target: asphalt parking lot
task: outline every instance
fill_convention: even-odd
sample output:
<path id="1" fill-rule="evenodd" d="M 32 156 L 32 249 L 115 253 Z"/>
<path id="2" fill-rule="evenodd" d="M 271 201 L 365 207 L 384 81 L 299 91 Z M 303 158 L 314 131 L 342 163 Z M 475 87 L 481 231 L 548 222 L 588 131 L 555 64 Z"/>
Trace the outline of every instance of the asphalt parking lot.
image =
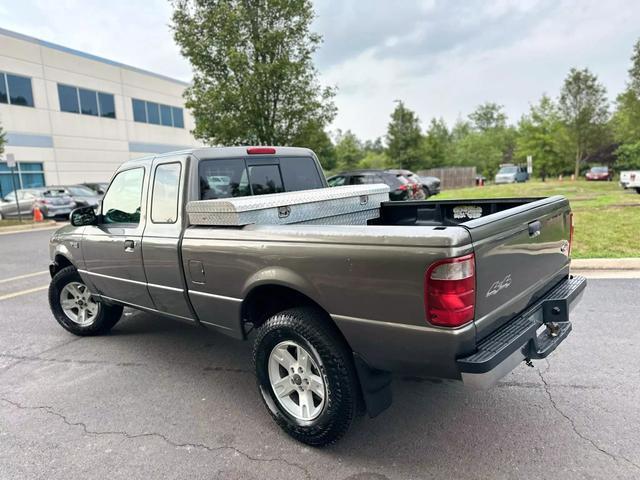
<path id="1" fill-rule="evenodd" d="M 488 392 L 470 392 L 457 383 L 404 378 L 394 380 L 394 406 L 375 419 L 360 418 L 340 444 L 319 451 L 294 442 L 276 427 L 261 404 L 251 369 L 250 345 L 205 330 L 130 310 L 109 336 L 82 339 L 68 334 L 51 318 L 46 297 L 49 230 L 0 236 L 0 479 L 132 479 L 137 478 L 310 479 L 527 478 L 640 478 L 640 279 L 592 279 L 581 303 L 573 313 L 574 331 L 548 361 L 536 362 L 533 369 L 522 365 Z"/>

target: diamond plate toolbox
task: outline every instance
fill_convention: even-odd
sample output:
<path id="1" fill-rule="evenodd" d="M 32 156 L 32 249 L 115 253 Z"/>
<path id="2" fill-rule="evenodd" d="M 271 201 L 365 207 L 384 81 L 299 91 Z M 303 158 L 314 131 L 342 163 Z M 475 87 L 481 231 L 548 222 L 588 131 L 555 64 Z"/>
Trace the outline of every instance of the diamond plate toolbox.
<path id="1" fill-rule="evenodd" d="M 252 224 L 321 224 L 336 225 L 355 224 L 366 225 L 367 221 L 378 217 L 381 202 L 389 200 L 389 186 L 382 184 L 347 186 L 253 196 L 208 200 L 192 201 L 187 204 L 186 209 L 191 225 L 227 226 L 240 226 Z"/>

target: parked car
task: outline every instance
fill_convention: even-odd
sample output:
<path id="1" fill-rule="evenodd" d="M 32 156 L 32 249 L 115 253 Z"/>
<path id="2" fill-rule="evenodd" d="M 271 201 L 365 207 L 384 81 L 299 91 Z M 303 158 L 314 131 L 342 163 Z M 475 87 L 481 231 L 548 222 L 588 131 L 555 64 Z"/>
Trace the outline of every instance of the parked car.
<path id="1" fill-rule="evenodd" d="M 640 174 L 634 174 L 630 175 L 629 183 L 628 181 L 627 185 L 627 189 L 635 189 L 638 194 L 640 194 Z"/>
<path id="2" fill-rule="evenodd" d="M 83 183 L 82 185 L 92 190 L 98 194 L 98 195 L 102 196 L 105 194 L 109 184 L 108 182 L 99 182 L 95 183 Z"/>
<path id="3" fill-rule="evenodd" d="M 414 188 L 412 183 L 405 177 L 401 174 L 383 170 L 377 170 L 371 169 L 369 170 L 357 170 L 340 173 L 329 178 L 327 182 L 330 187 L 348 185 L 371 184 L 382 183 L 387 184 L 390 188 L 390 200 L 395 201 L 410 200 L 414 198 Z"/>
<path id="4" fill-rule="evenodd" d="M 41 191 L 42 189 L 20 189 L 10 193 L 0 200 L 0 220 L 8 218 L 18 218 L 18 206 L 21 215 L 28 217 L 32 215 L 34 201 Z M 16 204 L 16 195 L 18 199 L 18 204 Z"/>
<path id="5" fill-rule="evenodd" d="M 633 171 L 620 171 L 620 177 L 619 184 L 625 189 L 629 188 L 629 183 L 634 182 L 635 184 L 636 179 L 640 179 L 640 170 Z"/>
<path id="6" fill-rule="evenodd" d="M 519 183 L 529 181 L 529 175 L 527 171 L 526 167 L 508 164 L 502 165 L 495 177 L 495 183 L 498 184 Z"/>
<path id="7" fill-rule="evenodd" d="M 440 193 L 440 185 L 441 183 L 439 178 L 431 176 L 420 176 L 409 170 L 399 169 L 392 169 L 386 171 L 393 173 L 402 175 L 411 182 L 419 186 L 419 188 L 423 193 L 415 195 L 415 199 L 421 199 L 428 198 L 433 195 Z"/>
<path id="8" fill-rule="evenodd" d="M 69 196 L 75 203 L 79 207 L 86 206 L 90 206 L 94 207 L 98 206 L 103 196 L 85 186 L 81 185 L 64 185 L 62 186 L 51 186 L 46 188 L 51 191 L 57 191 L 57 194 Z"/>
<path id="9" fill-rule="evenodd" d="M 67 217 L 76 206 L 76 204 L 70 196 L 62 192 L 58 189 L 46 189 L 38 192 L 34 200 L 32 209 L 39 208 L 44 218 Z"/>
<path id="10" fill-rule="evenodd" d="M 376 224 L 324 224 L 325 206 L 346 215 L 360 210 L 370 202 L 367 193 L 354 193 L 351 202 L 336 202 L 332 191 L 321 191 L 327 184 L 316 156 L 308 149 L 286 147 L 234 148 L 202 148 L 127 161 L 119 167 L 98 212 L 88 206 L 72 211 L 71 224 L 55 232 L 50 242 L 51 282 L 48 297 L 54 318 L 69 332 L 83 337 L 107 333 L 122 318 L 123 305 L 213 329 L 235 338 L 253 341 L 253 364 L 259 391 L 267 411 L 281 428 L 299 441 L 318 446 L 333 443 L 347 432 L 359 410 L 375 416 L 390 406 L 392 374 L 455 379 L 475 387 L 488 387 L 524 361 L 547 358 L 571 332 L 570 311 L 585 290 L 586 279 L 570 275 L 570 256 L 573 233 L 571 206 L 565 197 L 378 203 Z M 210 177 L 230 179 L 225 199 L 207 200 Z M 279 224 L 290 215 L 313 224 Z M 255 196 L 269 187 L 286 193 Z M 318 196 L 328 203 L 318 205 Z"/>
<path id="11" fill-rule="evenodd" d="M 593 166 L 589 170 L 585 175 L 586 181 L 611 181 L 613 178 L 613 171 L 606 166 Z"/>

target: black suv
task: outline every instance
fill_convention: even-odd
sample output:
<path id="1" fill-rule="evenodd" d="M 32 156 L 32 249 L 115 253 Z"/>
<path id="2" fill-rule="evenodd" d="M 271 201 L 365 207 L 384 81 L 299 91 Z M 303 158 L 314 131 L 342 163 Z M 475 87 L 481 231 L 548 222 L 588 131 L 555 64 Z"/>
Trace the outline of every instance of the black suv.
<path id="1" fill-rule="evenodd" d="M 357 170 L 346 172 L 342 172 L 327 179 L 327 183 L 331 187 L 347 185 L 373 184 L 382 183 L 387 184 L 390 188 L 390 200 L 398 201 L 403 200 L 411 200 L 413 196 L 412 184 L 402 174 L 389 172 L 389 171 L 370 169 L 372 170 Z"/>

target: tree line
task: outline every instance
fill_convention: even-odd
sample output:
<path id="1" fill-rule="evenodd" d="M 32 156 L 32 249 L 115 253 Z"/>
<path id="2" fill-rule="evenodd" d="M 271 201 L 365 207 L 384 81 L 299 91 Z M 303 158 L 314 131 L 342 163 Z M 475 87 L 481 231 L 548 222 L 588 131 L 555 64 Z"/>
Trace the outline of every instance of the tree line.
<path id="1" fill-rule="evenodd" d="M 186 105 L 193 113 L 196 121 L 195 136 L 212 145 L 292 145 L 313 148 L 327 171 L 361 168 L 404 168 L 416 171 L 430 168 L 452 166 L 474 166 L 484 175 L 493 176 L 502 163 L 523 163 L 528 155 L 533 156 L 535 174 L 542 177 L 574 173 L 577 177 L 589 164 L 607 164 L 617 169 L 640 168 L 640 40 L 634 45 L 627 86 L 610 105 L 605 87 L 588 68 L 570 70 L 557 97 L 544 95 L 514 124 L 509 122 L 503 106 L 492 102 L 483 103 L 467 116 L 449 125 L 441 118 L 433 117 L 424 130 L 416 113 L 401 101 L 396 102 L 384 138 L 361 140 L 350 130 L 330 134 L 327 129 L 335 117 L 335 88 L 320 87 L 313 57 L 321 42 L 321 37 L 310 29 L 314 14 L 311 0 L 175 0 L 171 27 L 182 53 L 191 63 L 194 74 L 193 82 L 185 93 Z"/>

